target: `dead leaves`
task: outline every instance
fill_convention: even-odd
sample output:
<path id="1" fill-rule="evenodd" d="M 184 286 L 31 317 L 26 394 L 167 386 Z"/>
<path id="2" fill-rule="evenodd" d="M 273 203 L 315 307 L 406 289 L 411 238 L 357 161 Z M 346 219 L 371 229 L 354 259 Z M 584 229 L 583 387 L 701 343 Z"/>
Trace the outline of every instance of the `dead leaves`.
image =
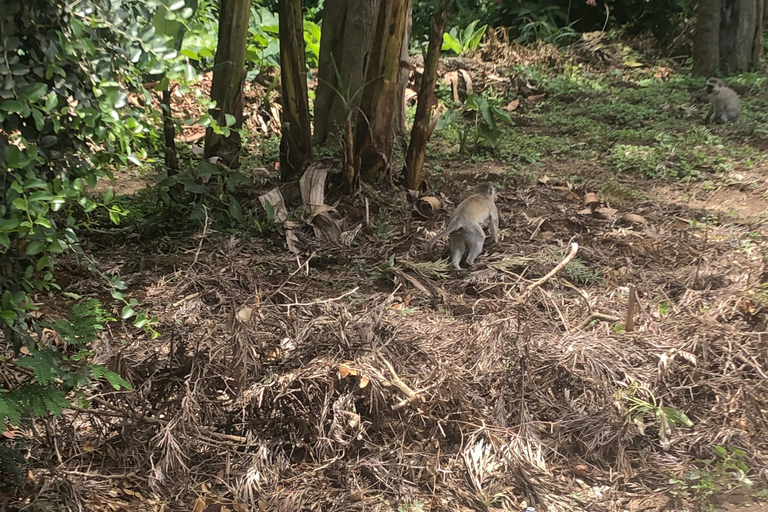
<path id="1" fill-rule="evenodd" d="M 338 368 L 338 375 L 340 379 L 344 379 L 350 376 L 360 377 L 359 378 L 358 388 L 362 389 L 366 388 L 370 382 L 370 378 L 366 376 L 361 374 L 359 370 L 355 367 L 354 362 L 348 361 L 340 364 Z"/>
<path id="2" fill-rule="evenodd" d="M 597 219 L 609 221 L 616 219 L 619 210 L 606 206 L 601 206 L 602 202 L 596 192 L 585 192 L 581 200 L 585 208 L 576 212 L 582 216 L 589 216 Z M 566 183 L 566 185 L 553 185 L 550 178 L 546 175 L 539 179 L 539 183 L 549 189 L 561 192 L 567 199 L 576 201 L 580 199 L 575 190 L 573 183 Z M 648 221 L 641 215 L 633 213 L 626 213 L 621 215 L 620 219 L 628 223 L 644 226 L 648 225 Z M 537 226 L 531 239 L 539 239 L 546 231 L 542 230 L 543 220 Z"/>

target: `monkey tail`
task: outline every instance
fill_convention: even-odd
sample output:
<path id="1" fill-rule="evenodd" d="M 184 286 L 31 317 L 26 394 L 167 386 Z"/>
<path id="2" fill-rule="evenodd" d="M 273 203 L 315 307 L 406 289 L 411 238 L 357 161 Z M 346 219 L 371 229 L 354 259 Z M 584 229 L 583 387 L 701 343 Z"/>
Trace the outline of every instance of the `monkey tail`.
<path id="1" fill-rule="evenodd" d="M 445 236 L 458 229 L 458 224 L 454 221 L 452 221 L 441 231 L 428 241 L 427 248 L 428 254 L 432 255 L 432 250 L 435 242 L 439 239 Z"/>

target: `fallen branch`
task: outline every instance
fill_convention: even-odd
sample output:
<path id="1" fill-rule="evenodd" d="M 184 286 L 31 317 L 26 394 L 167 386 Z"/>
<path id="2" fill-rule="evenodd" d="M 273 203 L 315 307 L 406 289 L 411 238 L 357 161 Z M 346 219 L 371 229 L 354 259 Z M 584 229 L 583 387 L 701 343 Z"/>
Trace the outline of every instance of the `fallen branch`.
<path id="1" fill-rule="evenodd" d="M 395 371 L 390 362 L 382 358 L 384 363 L 387 367 L 391 375 L 391 381 L 387 382 L 400 390 L 407 398 L 390 407 L 394 411 L 414 403 L 423 401 L 421 395 L 412 390 L 409 386 L 402 381 Z"/>
<path id="2" fill-rule="evenodd" d="M 546 282 L 559 272 L 574 258 L 578 251 L 578 243 L 572 241 L 571 246 L 571 250 L 567 256 L 560 263 L 544 276 L 538 280 L 530 284 L 521 295 L 518 301 L 520 303 L 526 302 L 532 292 L 538 287 Z"/>
<path id="3" fill-rule="evenodd" d="M 591 312 L 575 329 L 576 331 L 581 330 L 588 326 L 592 321 L 597 320 L 607 321 L 612 322 L 616 322 L 621 320 L 620 318 L 615 316 L 601 313 L 597 312 Z"/>

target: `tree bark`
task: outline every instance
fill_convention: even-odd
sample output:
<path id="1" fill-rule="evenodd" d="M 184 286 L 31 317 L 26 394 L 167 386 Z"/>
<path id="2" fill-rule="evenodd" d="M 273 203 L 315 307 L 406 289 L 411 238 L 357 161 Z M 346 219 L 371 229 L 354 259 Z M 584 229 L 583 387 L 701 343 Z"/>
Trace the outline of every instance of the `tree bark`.
<path id="1" fill-rule="evenodd" d="M 718 70 L 726 75 L 765 68 L 762 61 L 763 49 L 763 34 L 765 26 L 765 18 L 766 0 L 699 0 L 697 11 L 697 21 L 694 39 L 693 70 L 694 76 L 713 76 Z"/>
<path id="2" fill-rule="evenodd" d="M 694 76 L 709 77 L 715 74 L 719 66 L 719 47 L 721 0 L 699 0 L 696 13 L 696 22 L 693 49 L 693 63 L 692 72 Z"/>
<path id="3" fill-rule="evenodd" d="M 349 111 L 357 108 L 364 82 L 366 63 L 369 57 L 374 28 L 374 24 L 381 0 L 327 0 L 324 5 L 318 71 L 318 82 L 314 105 L 314 140 L 318 143 L 324 143 L 330 138 L 338 137 L 344 128 Z"/>
<path id="4" fill-rule="evenodd" d="M 176 131 L 172 116 L 171 103 L 171 92 L 167 86 L 162 92 L 161 102 L 161 106 L 163 113 L 163 130 L 165 147 L 164 148 L 164 157 L 168 177 L 178 173 L 179 167 L 175 142 Z"/>
<path id="5" fill-rule="evenodd" d="M 761 4 L 765 0 L 722 0 L 719 53 L 720 57 L 720 70 L 727 75 L 758 69 L 760 65 L 760 55 L 762 55 L 763 20 Z"/>
<path id="6" fill-rule="evenodd" d="M 369 183 L 373 183 L 381 171 L 388 168 L 392 150 L 392 126 L 396 104 L 401 50 L 405 28 L 408 0 L 382 0 L 377 16 L 373 40 L 360 107 L 360 114 L 355 125 L 355 152 L 360 155 L 360 178 Z"/>
<path id="7" fill-rule="evenodd" d="M 398 81 L 397 96 L 397 104 L 398 108 L 395 110 L 394 127 L 394 138 L 402 142 L 405 147 L 406 120 L 405 91 L 407 87 L 410 74 L 409 57 L 409 50 L 410 36 L 412 25 L 412 0 L 407 0 L 406 24 L 401 51 L 400 59 L 401 63 Z"/>
<path id="8" fill-rule="evenodd" d="M 301 6 L 301 0 L 280 0 L 278 6 L 281 68 L 282 112 L 282 135 L 280 147 L 280 162 L 281 180 L 286 181 L 300 175 L 312 155 L 308 94 L 305 57 L 305 47 Z"/>
<path id="9" fill-rule="evenodd" d="M 418 96 L 418 102 L 409 144 L 405 160 L 407 187 L 412 190 L 418 190 L 422 182 L 422 173 L 425 157 L 427 143 L 431 135 L 431 123 L 433 112 L 437 105 L 437 100 L 434 93 L 436 85 L 439 57 L 442 45 L 446 19 L 446 12 L 445 7 L 441 1 L 437 3 L 430 25 L 429 44 L 424 65 L 424 71 Z"/>
<path id="10" fill-rule="evenodd" d="M 226 126 L 226 114 L 234 115 L 235 121 L 228 137 L 216 134 L 212 128 L 206 129 L 204 157 L 219 156 L 231 169 L 238 166 L 242 139 L 236 130 L 242 127 L 243 119 L 243 87 L 246 74 L 244 64 L 250 5 L 250 0 L 220 0 L 220 11 L 218 44 L 214 61 L 214 69 L 211 88 L 211 98 L 217 103 L 210 113 L 220 126 Z"/>

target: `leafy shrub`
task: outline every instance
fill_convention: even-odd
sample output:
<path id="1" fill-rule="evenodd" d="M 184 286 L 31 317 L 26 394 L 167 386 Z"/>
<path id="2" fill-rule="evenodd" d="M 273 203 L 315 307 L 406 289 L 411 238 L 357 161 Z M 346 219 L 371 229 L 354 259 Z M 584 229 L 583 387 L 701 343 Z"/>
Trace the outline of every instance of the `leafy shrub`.
<path id="1" fill-rule="evenodd" d="M 476 26 L 480 20 L 474 20 L 461 32 L 455 26 L 448 32 L 444 32 L 442 49 L 443 51 L 450 50 L 459 55 L 469 52 L 475 51 L 479 45 L 488 25 Z"/>
<path id="2" fill-rule="evenodd" d="M 0 13 L 3 59 L 0 65 L 0 144 L 0 244 L 0 316 L 7 350 L 16 360 L 2 362 L 3 372 L 21 372 L 13 388 L 0 390 L 0 430 L 23 419 L 26 412 L 38 416 L 57 412 L 68 403 L 66 391 L 84 386 L 90 379 L 104 377 L 117 386 L 125 385 L 117 376 L 89 363 L 88 345 L 106 318 L 97 302 L 88 301 L 74 308 L 72 319 L 44 324 L 28 315 L 35 307 L 29 294 L 43 290 L 59 290 L 54 277 L 55 257 L 67 250 L 80 251 L 76 232 L 80 218 L 100 208 L 117 224 L 125 212 L 112 203 L 111 190 L 98 199 L 86 193 L 113 165 L 138 164 L 147 159 L 147 153 L 133 150 L 141 143 L 159 140 L 149 92 L 142 88 L 143 76 L 162 73 L 182 75 L 190 72 L 189 64 L 178 58 L 172 36 L 159 35 L 153 22 L 158 2 L 87 0 L 68 5 L 42 0 L 8 3 Z M 138 304 L 123 297 L 124 284 L 117 278 L 108 280 L 114 297 L 132 308 Z M 49 329 L 64 342 L 60 347 L 44 341 L 43 329 Z M 151 319 L 135 315 L 134 324 L 150 328 Z M 168 19 L 182 19 L 171 12 Z M 136 97 L 129 102 L 129 91 Z"/>

